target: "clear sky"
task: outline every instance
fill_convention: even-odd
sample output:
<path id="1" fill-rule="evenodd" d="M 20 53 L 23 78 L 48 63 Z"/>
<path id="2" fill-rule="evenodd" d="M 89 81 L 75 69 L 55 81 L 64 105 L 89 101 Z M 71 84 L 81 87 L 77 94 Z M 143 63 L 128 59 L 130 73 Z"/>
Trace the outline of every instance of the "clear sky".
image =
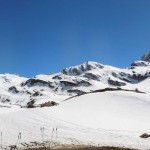
<path id="1" fill-rule="evenodd" d="M 130 65 L 132 61 L 137 60 L 144 54 L 146 50 L 150 48 L 150 0 L 0 0 L 0 73 L 16 73 L 24 76 L 31 77 L 37 74 L 57 73 L 66 67 L 77 65 L 89 60 L 96 61 L 101 63 L 118 67 L 126 67 Z"/>

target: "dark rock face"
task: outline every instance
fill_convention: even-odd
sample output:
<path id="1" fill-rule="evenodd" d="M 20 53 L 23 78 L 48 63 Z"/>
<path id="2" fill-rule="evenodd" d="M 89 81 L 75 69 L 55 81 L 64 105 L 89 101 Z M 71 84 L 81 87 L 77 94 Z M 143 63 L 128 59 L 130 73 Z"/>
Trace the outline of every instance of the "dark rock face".
<path id="1" fill-rule="evenodd" d="M 126 82 L 131 83 L 131 80 L 130 80 L 126 78 L 119 78 L 122 80 Z"/>
<path id="2" fill-rule="evenodd" d="M 85 86 L 86 87 L 92 85 L 92 84 L 87 81 L 83 80 L 79 81 L 77 81 L 78 86 Z"/>
<path id="3" fill-rule="evenodd" d="M 86 65 L 85 70 L 89 70 L 96 69 L 96 68 L 103 69 L 104 67 L 104 66 L 98 63 L 93 63 L 93 64 L 90 62 L 86 62 Z"/>
<path id="4" fill-rule="evenodd" d="M 53 88 L 53 87 L 50 82 L 48 82 L 38 79 L 28 79 L 30 80 L 25 81 L 27 82 L 21 83 L 21 86 L 26 86 L 27 84 L 28 87 L 33 86 L 47 86 L 51 88 Z"/>
<path id="5" fill-rule="evenodd" d="M 142 138 L 149 138 L 150 136 L 149 134 L 145 133 L 140 136 Z"/>
<path id="6" fill-rule="evenodd" d="M 70 69 L 66 70 L 68 69 L 64 69 L 63 68 L 62 73 L 67 75 L 70 74 L 80 75 L 80 73 L 78 69 L 76 68 L 72 68 Z"/>
<path id="7" fill-rule="evenodd" d="M 48 107 L 57 106 L 59 104 L 53 101 L 49 101 L 44 103 L 43 103 L 39 106 L 42 107 Z"/>
<path id="8" fill-rule="evenodd" d="M 114 72 L 112 72 L 112 76 L 117 77 L 118 75 Z"/>
<path id="9" fill-rule="evenodd" d="M 90 73 L 85 73 L 84 77 L 86 77 L 86 78 L 98 81 L 100 81 L 100 77 L 101 76 Z"/>
<path id="10" fill-rule="evenodd" d="M 19 92 L 15 86 L 13 86 L 9 88 L 8 91 L 14 93 L 19 93 Z"/>
<path id="11" fill-rule="evenodd" d="M 149 76 L 147 74 L 143 75 L 139 74 L 133 74 L 132 78 L 135 80 L 140 81 L 141 81 L 147 78 Z"/>
<path id="12" fill-rule="evenodd" d="M 67 73 L 66 68 L 61 71 L 62 73 L 67 75 Z"/>
<path id="13" fill-rule="evenodd" d="M 86 87 L 92 85 L 87 81 L 83 80 L 77 81 L 79 80 L 74 80 L 74 82 L 68 81 L 60 81 L 60 85 L 63 86 L 65 86 L 67 88 L 73 87 L 84 86 Z"/>
<path id="14" fill-rule="evenodd" d="M 27 108 L 34 108 L 35 106 L 34 107 L 35 100 L 31 100 L 31 101 L 27 103 Z"/>
<path id="15" fill-rule="evenodd" d="M 123 86 L 127 84 L 123 82 L 116 81 L 109 79 L 108 78 L 108 82 L 110 85 L 117 86 Z"/>
<path id="16" fill-rule="evenodd" d="M 32 96 L 39 96 L 41 94 L 39 92 L 35 92 Z"/>
<path id="17" fill-rule="evenodd" d="M 7 99 L 3 99 L 2 102 L 2 103 L 6 103 L 10 102 L 10 99 L 6 98 Z"/>
<path id="18" fill-rule="evenodd" d="M 73 73 L 77 75 L 80 75 L 80 71 L 76 68 L 73 68 L 72 70 L 72 74 Z"/>
<path id="19" fill-rule="evenodd" d="M 80 75 L 84 72 L 94 69 L 103 69 L 104 67 L 104 66 L 98 63 L 94 62 L 85 62 L 87 63 L 83 63 L 82 65 L 74 67 L 66 68 L 62 70 L 62 73 L 68 75 Z"/>
<path id="20" fill-rule="evenodd" d="M 150 62 L 150 50 L 149 50 L 142 56 L 141 60 L 144 61 Z"/>
<path id="21" fill-rule="evenodd" d="M 136 61 L 132 63 L 131 66 L 133 67 L 142 66 L 140 67 L 145 66 L 149 66 L 150 64 L 150 62 L 142 61 Z"/>
<path id="22" fill-rule="evenodd" d="M 60 80 L 63 79 L 59 76 L 57 75 L 55 76 L 51 79 L 56 79 Z"/>
<path id="23" fill-rule="evenodd" d="M 61 84 L 65 86 L 77 86 L 78 84 L 73 82 L 65 81 L 60 81 L 60 85 Z"/>
<path id="24" fill-rule="evenodd" d="M 86 94 L 86 92 L 76 89 L 69 89 L 71 90 L 67 90 L 67 92 L 72 93 L 74 93 L 78 95 Z"/>

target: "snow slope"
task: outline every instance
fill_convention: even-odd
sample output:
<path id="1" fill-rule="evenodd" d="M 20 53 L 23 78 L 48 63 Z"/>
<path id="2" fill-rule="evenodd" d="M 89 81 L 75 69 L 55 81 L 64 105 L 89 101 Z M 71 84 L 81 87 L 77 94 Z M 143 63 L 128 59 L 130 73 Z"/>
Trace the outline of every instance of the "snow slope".
<path id="1" fill-rule="evenodd" d="M 61 143 L 70 144 L 74 143 L 75 144 L 100 145 L 123 146 L 141 149 L 150 149 L 150 143 L 149 139 L 141 139 L 139 136 L 144 133 L 150 131 L 150 101 L 148 95 L 139 93 L 123 91 L 110 91 L 108 92 L 104 92 L 87 94 L 80 96 L 64 101 L 58 106 L 47 108 L 24 109 L 18 108 L 19 110 L 13 112 L 9 112 L 0 114 L 0 119 L 1 121 L 0 128 L 3 133 L 3 145 L 15 144 L 21 147 L 21 144 L 17 144 L 17 137 L 20 132 L 22 133 L 22 138 L 20 142 L 21 143 L 29 142 L 34 141 L 41 142 L 42 140 L 40 128 L 43 127 L 45 131 L 44 136 L 44 141 L 50 141 L 52 140 Z M 52 132 L 53 128 L 58 128 L 57 139 L 55 133 L 52 138 Z M 12 109 L 6 108 L 4 108 L 10 110 Z M 1 111 L 4 109 L 3 107 Z"/>
<path id="2" fill-rule="evenodd" d="M 2 132 L 2 147 L 8 147 L 10 145 L 16 145 L 21 148 L 24 145 L 37 145 L 34 143 L 30 143 L 35 141 L 39 143 L 44 142 L 48 144 L 52 144 L 51 141 L 61 144 L 80 144 L 104 146 L 104 145 L 129 147 L 141 149 L 150 149 L 150 139 L 142 139 L 139 137 L 142 133 L 150 133 L 150 65 L 149 61 L 142 60 L 133 62 L 129 68 L 118 68 L 101 64 L 96 62 L 89 61 L 77 66 L 65 68 L 60 73 L 45 75 L 44 74 L 38 75 L 32 78 L 26 78 L 10 74 L 0 74 L 0 132 Z M 18 138 L 19 133 L 21 133 L 21 138 L 19 142 Z M 104 89 L 118 89 L 114 91 Z M 99 90 L 99 93 L 94 91 Z M 147 57 L 148 53 L 144 56 Z M 42 107 L 44 106 L 50 106 L 48 107 Z"/>

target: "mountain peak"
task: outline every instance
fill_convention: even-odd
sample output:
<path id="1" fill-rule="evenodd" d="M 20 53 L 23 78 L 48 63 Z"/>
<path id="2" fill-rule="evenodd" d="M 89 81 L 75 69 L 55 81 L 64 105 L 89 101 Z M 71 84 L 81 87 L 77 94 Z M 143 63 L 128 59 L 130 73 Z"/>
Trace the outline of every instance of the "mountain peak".
<path id="1" fill-rule="evenodd" d="M 150 48 L 141 58 L 142 61 L 145 61 L 150 62 Z"/>
<path id="2" fill-rule="evenodd" d="M 82 74 L 82 73 L 90 70 L 99 68 L 100 69 L 104 68 L 105 67 L 101 64 L 96 62 L 90 61 L 86 61 L 88 62 L 85 62 L 80 65 L 66 68 L 62 70 L 62 73 L 69 75 L 78 75 Z"/>

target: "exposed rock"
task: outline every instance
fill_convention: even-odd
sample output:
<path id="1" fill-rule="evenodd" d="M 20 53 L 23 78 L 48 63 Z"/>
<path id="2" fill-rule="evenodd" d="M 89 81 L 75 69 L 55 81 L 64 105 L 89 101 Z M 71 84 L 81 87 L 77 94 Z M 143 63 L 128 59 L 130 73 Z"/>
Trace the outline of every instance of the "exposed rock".
<path id="1" fill-rule="evenodd" d="M 87 62 L 86 62 L 78 66 L 66 68 L 62 70 L 62 73 L 68 75 L 80 75 L 84 72 L 94 69 L 102 69 L 105 67 L 103 65 L 95 62 L 89 61 Z"/>
<path id="2" fill-rule="evenodd" d="M 132 77 L 134 80 L 141 81 L 147 78 L 149 76 L 147 74 L 143 75 L 139 74 L 133 74 Z"/>
<path id="3" fill-rule="evenodd" d="M 28 79 L 30 80 L 25 81 L 27 82 L 21 83 L 21 86 L 26 86 L 27 84 L 28 87 L 35 86 L 47 86 L 51 88 L 53 88 L 53 85 L 52 87 L 51 82 L 47 82 L 39 79 Z"/>
<path id="4" fill-rule="evenodd" d="M 132 81 L 126 78 L 120 78 L 120 79 L 125 81 L 126 82 L 131 83 Z"/>
<path id="5" fill-rule="evenodd" d="M 13 86 L 9 88 L 8 91 L 14 93 L 19 93 L 19 92 L 15 86 Z"/>
<path id="6" fill-rule="evenodd" d="M 7 99 L 3 99 L 2 102 L 3 103 L 11 102 L 10 101 L 10 99 L 6 98 Z"/>
<path id="7" fill-rule="evenodd" d="M 122 76 L 126 76 L 126 74 L 127 73 L 123 72 L 118 73 Z"/>
<path id="8" fill-rule="evenodd" d="M 56 79 L 60 80 L 63 79 L 59 76 L 57 75 L 55 76 L 51 79 Z"/>
<path id="9" fill-rule="evenodd" d="M 144 61 L 150 62 L 150 50 L 149 50 L 142 56 L 141 60 Z"/>
<path id="10" fill-rule="evenodd" d="M 88 86 L 92 85 L 90 82 L 83 80 L 79 81 L 77 81 L 78 86 Z"/>
<path id="11" fill-rule="evenodd" d="M 35 100 L 34 99 L 32 100 L 31 101 L 27 103 L 27 108 L 34 108 L 35 106 L 34 107 Z"/>
<path id="12" fill-rule="evenodd" d="M 15 145 L 11 145 L 9 146 L 10 150 L 16 150 L 17 148 L 17 146 Z"/>
<path id="13" fill-rule="evenodd" d="M 126 85 L 126 83 L 117 81 L 111 80 L 113 79 L 108 79 L 108 83 L 111 85 L 116 86 L 122 86 Z"/>
<path id="14" fill-rule="evenodd" d="M 117 77 L 118 77 L 117 73 L 113 72 L 112 71 L 112 76 Z"/>
<path id="15" fill-rule="evenodd" d="M 131 64 L 132 68 L 134 66 L 142 66 L 140 67 L 146 66 L 150 66 L 150 62 L 142 61 L 136 61 Z"/>
<path id="16" fill-rule="evenodd" d="M 149 134 L 145 133 L 139 136 L 142 138 L 149 138 L 150 136 Z"/>
<path id="17" fill-rule="evenodd" d="M 49 101 L 44 103 L 43 103 L 39 106 L 44 107 L 49 107 L 58 105 L 59 104 L 53 101 Z"/>
<path id="18" fill-rule="evenodd" d="M 71 90 L 67 90 L 67 92 L 72 93 L 73 93 L 80 95 L 85 94 L 87 93 L 81 90 L 75 89 L 69 89 Z"/>
<path id="19" fill-rule="evenodd" d="M 77 86 L 78 84 L 73 82 L 65 81 L 60 81 L 61 84 L 65 86 Z"/>
<path id="20" fill-rule="evenodd" d="M 100 81 L 100 77 L 102 77 L 100 75 L 96 75 L 91 73 L 85 73 L 84 77 L 94 80 Z"/>
<path id="21" fill-rule="evenodd" d="M 24 91 L 28 94 L 31 95 L 31 92 L 27 91 Z"/>
<path id="22" fill-rule="evenodd" d="M 39 91 L 35 92 L 32 96 L 39 96 L 41 94 L 38 92 Z"/>

